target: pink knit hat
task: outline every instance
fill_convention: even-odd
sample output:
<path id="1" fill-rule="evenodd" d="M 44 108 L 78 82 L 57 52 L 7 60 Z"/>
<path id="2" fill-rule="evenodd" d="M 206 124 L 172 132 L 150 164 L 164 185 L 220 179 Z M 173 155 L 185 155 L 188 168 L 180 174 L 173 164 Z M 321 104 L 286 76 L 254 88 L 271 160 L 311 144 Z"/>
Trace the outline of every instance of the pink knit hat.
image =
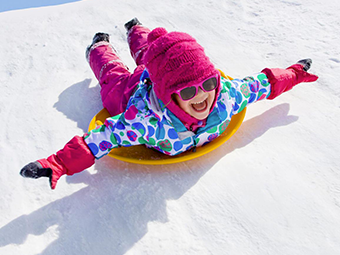
<path id="1" fill-rule="evenodd" d="M 150 78 L 154 85 L 154 90 L 157 96 L 167 107 L 173 113 L 183 122 L 185 122 L 190 126 L 198 120 L 187 114 L 171 100 L 171 96 L 176 90 L 190 86 L 201 82 L 212 75 L 219 74 L 219 72 L 210 61 L 204 52 L 204 48 L 190 35 L 182 32 L 172 32 L 168 33 L 165 28 L 156 28 L 149 33 L 148 38 L 149 47 L 144 57 L 144 63 L 149 73 Z M 220 86 L 218 86 L 218 93 Z"/>

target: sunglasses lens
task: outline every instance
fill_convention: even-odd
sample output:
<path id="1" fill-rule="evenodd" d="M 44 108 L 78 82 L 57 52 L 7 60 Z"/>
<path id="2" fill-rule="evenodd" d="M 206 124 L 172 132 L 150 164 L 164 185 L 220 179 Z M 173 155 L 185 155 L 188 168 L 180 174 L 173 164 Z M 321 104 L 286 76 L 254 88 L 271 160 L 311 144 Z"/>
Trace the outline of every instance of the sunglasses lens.
<path id="1" fill-rule="evenodd" d="M 217 80 L 214 76 L 214 78 L 211 78 L 205 81 L 202 85 L 204 89 L 204 90 L 208 91 L 212 91 L 213 90 L 217 87 Z"/>
<path id="2" fill-rule="evenodd" d="M 194 97 L 196 93 L 196 88 L 194 87 L 189 87 L 182 89 L 180 92 L 181 98 L 184 100 L 188 100 Z"/>
<path id="3" fill-rule="evenodd" d="M 217 85 L 218 82 L 216 77 L 214 77 L 204 81 L 202 85 L 197 85 L 185 88 L 181 90 L 180 91 L 179 93 L 181 97 L 184 101 L 192 99 L 194 97 L 195 97 L 198 87 L 202 86 L 203 90 L 207 92 L 211 91 L 215 89 L 216 89 Z"/>

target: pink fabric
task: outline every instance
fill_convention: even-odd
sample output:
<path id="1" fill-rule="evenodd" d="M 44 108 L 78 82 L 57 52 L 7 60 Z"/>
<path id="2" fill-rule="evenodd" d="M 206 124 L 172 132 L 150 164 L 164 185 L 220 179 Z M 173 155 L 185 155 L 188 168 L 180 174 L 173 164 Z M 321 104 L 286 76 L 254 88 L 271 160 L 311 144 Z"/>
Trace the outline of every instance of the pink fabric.
<path id="1" fill-rule="evenodd" d="M 187 87 L 191 85 L 199 83 L 211 76 L 219 73 L 206 55 L 203 48 L 193 37 L 186 33 L 180 32 L 172 32 L 168 33 L 166 29 L 162 28 L 156 28 L 149 33 L 148 38 L 149 48 L 145 54 L 144 61 L 152 82 L 154 83 L 154 89 L 158 98 L 162 100 L 169 110 L 175 114 L 185 125 L 189 129 L 196 130 L 200 121 L 185 112 L 173 101 L 171 96 L 176 90 Z M 217 94 L 219 93 L 219 85 L 218 87 Z"/>
<path id="2" fill-rule="evenodd" d="M 112 116 L 119 114 L 125 111 L 129 99 L 134 90 L 139 82 L 140 77 L 145 67 L 143 64 L 144 54 L 147 49 L 147 36 L 150 31 L 149 29 L 142 26 L 134 26 L 130 31 L 128 35 L 128 41 L 131 54 L 135 61 L 137 66 L 133 73 L 130 73 L 128 69 L 118 56 L 117 54 L 110 44 L 106 42 L 99 42 L 93 46 L 89 54 L 89 64 L 101 86 L 101 95 L 104 108 L 106 108 Z"/>
<path id="3" fill-rule="evenodd" d="M 41 159 L 37 161 L 42 165 L 43 168 L 48 168 L 52 169 L 51 188 L 55 189 L 57 182 L 62 175 L 72 175 L 80 172 L 90 167 L 95 163 L 95 159 L 93 155 L 84 141 L 83 137 L 75 136 L 65 145 L 63 149 L 59 150 L 57 153 L 50 156 L 46 159 Z"/>
<path id="4" fill-rule="evenodd" d="M 143 65 L 144 63 L 144 56 L 146 51 L 148 47 L 147 38 L 150 31 L 148 28 L 138 25 L 134 25 L 128 34 L 127 40 L 130 48 L 130 52 L 137 65 Z"/>
<path id="5" fill-rule="evenodd" d="M 271 84 L 271 93 L 268 99 L 273 99 L 285 92 L 290 90 L 296 85 L 302 82 L 312 82 L 317 80 L 318 76 L 309 73 L 304 71 L 302 64 L 294 64 L 286 69 L 274 68 L 271 69 L 267 68 L 263 69 L 262 72 L 265 73 L 268 78 L 269 83 Z"/>

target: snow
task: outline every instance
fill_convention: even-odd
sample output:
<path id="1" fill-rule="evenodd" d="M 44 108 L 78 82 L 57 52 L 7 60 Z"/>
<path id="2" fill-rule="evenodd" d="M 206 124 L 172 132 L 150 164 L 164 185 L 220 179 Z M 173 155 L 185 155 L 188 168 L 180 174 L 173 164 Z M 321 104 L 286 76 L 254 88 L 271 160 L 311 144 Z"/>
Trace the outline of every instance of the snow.
<path id="1" fill-rule="evenodd" d="M 278 0 L 180 1 L 130 0 L 115 2 L 107 0 L 85 0 L 58 5 L 54 2 L 42 1 L 29 5 L 12 5 L 0 14 L 0 60 L 0 114 L 1 118 L 0 155 L 1 174 L 0 185 L 0 254 L 8 255 L 17 254 L 97 254 L 284 254 L 340 254 L 340 178 L 339 149 L 340 89 L 338 78 L 340 71 L 340 24 L 339 20 L 340 4 L 332 0 Z M 134 65 L 127 46 L 123 24 L 135 16 L 151 29 L 162 25 L 170 31 L 183 31 L 192 34 L 204 47 L 216 66 L 232 77 L 240 78 L 268 67 L 287 67 L 300 59 L 309 57 L 313 59 L 312 72 L 320 76 L 316 83 L 299 85 L 289 92 L 272 101 L 262 101 L 248 108 L 245 121 L 230 140 L 215 151 L 195 160 L 173 165 L 155 166 L 132 165 L 106 157 L 87 170 L 71 177 L 62 177 L 54 191 L 50 190 L 47 179 L 32 180 L 22 178 L 19 174 L 21 167 L 30 162 L 54 153 L 75 135 L 84 133 L 90 120 L 101 108 L 98 83 L 85 60 L 84 53 L 94 34 L 99 31 L 109 32 L 113 44 L 126 64 L 133 70 Z"/>

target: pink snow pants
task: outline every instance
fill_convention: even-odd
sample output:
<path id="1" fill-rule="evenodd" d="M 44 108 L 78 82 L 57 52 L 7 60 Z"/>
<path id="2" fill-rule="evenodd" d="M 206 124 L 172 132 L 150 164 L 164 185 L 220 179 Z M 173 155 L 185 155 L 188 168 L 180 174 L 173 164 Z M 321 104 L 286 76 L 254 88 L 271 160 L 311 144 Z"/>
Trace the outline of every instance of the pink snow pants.
<path id="1" fill-rule="evenodd" d="M 131 95 L 138 84 L 142 73 L 145 68 L 143 61 L 144 55 L 148 47 L 147 40 L 147 36 L 150 31 L 148 28 L 142 26 L 136 25 L 128 32 L 128 42 L 131 54 L 137 66 L 132 74 L 118 56 L 112 46 L 106 42 L 100 42 L 94 45 L 89 54 L 89 62 L 90 66 L 101 86 L 101 96 L 103 105 L 113 117 L 114 116 L 125 111 L 128 102 Z"/>

